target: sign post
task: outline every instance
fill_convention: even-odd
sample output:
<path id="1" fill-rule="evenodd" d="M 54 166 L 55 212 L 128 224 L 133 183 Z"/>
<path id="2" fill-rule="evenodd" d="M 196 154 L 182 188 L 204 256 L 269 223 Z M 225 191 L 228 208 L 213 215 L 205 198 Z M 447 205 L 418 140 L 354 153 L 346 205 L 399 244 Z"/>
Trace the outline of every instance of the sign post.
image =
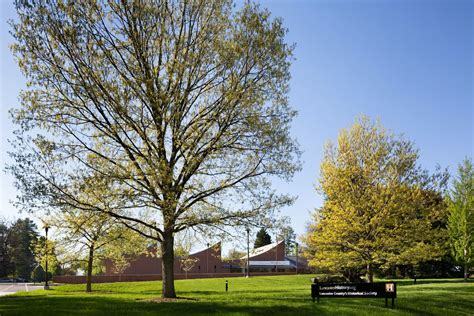
<path id="1" fill-rule="evenodd" d="M 314 279 L 311 288 L 311 295 L 314 303 L 316 299 L 319 304 L 320 297 L 329 298 L 385 298 L 385 306 L 388 307 L 388 299 L 391 298 L 392 302 L 392 309 L 395 305 L 396 291 L 396 283 L 394 282 L 359 283 L 319 283 Z"/>

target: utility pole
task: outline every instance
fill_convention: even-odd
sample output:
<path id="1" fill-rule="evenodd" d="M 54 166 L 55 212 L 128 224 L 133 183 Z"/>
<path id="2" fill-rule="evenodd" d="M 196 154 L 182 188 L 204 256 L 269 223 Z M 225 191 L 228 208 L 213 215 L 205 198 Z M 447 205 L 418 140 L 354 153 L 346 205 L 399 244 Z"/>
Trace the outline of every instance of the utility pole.
<path id="1" fill-rule="evenodd" d="M 249 250 L 249 246 L 250 242 L 249 235 L 250 231 L 249 227 L 246 228 L 247 236 L 247 272 L 246 277 L 249 278 L 250 276 L 250 268 L 249 257 L 250 259 Z"/>

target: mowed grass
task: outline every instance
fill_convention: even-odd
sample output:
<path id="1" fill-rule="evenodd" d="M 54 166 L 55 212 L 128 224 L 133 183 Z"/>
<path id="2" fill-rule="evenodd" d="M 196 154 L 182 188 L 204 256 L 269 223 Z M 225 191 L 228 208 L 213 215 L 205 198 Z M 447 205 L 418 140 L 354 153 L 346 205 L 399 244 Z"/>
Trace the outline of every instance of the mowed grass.
<path id="1" fill-rule="evenodd" d="M 385 308 L 384 299 L 322 299 L 320 303 L 313 303 L 310 296 L 310 275 L 239 278 L 229 278 L 229 293 L 225 292 L 225 279 L 200 279 L 176 281 L 176 291 L 181 299 L 171 302 L 153 302 L 152 299 L 161 297 L 161 282 L 141 282 L 94 284 L 94 293 L 83 293 L 84 285 L 66 285 L 54 287 L 48 291 L 43 290 L 20 293 L 0 298 L 0 316 L 19 315 L 212 315 L 372 315 L 474 315 L 474 282 L 463 282 L 459 280 L 421 280 L 415 286 L 411 280 L 398 281 L 398 296 L 395 309 Z"/>

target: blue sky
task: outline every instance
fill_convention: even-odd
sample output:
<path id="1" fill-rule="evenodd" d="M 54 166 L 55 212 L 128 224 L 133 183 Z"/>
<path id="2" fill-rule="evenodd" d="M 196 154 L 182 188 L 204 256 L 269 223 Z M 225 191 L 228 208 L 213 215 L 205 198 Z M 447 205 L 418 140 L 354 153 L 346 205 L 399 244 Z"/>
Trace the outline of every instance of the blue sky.
<path id="1" fill-rule="evenodd" d="M 383 125 L 397 133 L 401 133 L 416 143 L 421 155 L 420 164 L 431 170 L 438 164 L 453 171 L 464 157 L 473 155 L 474 118 L 473 113 L 473 20 L 474 2 L 453 0 L 437 1 L 340 1 L 336 0 L 320 1 L 269 1 L 261 1 L 262 6 L 269 8 L 273 15 L 282 17 L 289 30 L 288 41 L 296 43 L 295 60 L 292 67 L 290 103 L 299 113 L 292 126 L 293 136 L 297 138 L 303 151 L 303 170 L 296 175 L 292 183 L 274 183 L 278 190 L 300 196 L 295 204 L 283 210 L 283 214 L 290 216 L 297 233 L 303 233 L 305 224 L 309 219 L 309 213 L 323 202 L 314 189 L 325 142 L 329 139 L 335 139 L 339 130 L 350 125 L 358 115 L 364 114 L 380 119 Z M 26 84 L 8 48 L 12 40 L 8 33 L 7 19 L 15 17 L 11 2 L 1 0 L 0 15 L 0 136 L 0 166 L 9 161 L 6 153 L 13 128 L 7 114 L 8 108 L 18 105 L 18 93 Z M 11 218 L 19 215 L 8 201 L 14 199 L 15 193 L 10 176 L 1 174 L 0 214 Z"/>

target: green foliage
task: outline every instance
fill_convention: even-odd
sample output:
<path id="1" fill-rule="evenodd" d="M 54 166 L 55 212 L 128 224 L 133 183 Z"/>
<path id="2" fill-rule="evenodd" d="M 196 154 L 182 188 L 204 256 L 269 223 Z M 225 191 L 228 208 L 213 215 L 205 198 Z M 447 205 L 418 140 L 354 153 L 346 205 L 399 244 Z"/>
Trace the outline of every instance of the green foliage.
<path id="1" fill-rule="evenodd" d="M 466 159 L 458 166 L 458 175 L 453 181 L 453 188 L 448 200 L 449 210 L 448 229 L 452 255 L 455 260 L 464 267 L 464 277 L 467 278 L 469 268 L 473 266 L 474 260 L 474 171 L 471 159 Z"/>
<path id="2" fill-rule="evenodd" d="M 8 247 L 10 248 L 9 252 L 9 256 L 14 268 L 13 272 L 13 276 L 29 279 L 36 264 L 35 255 L 32 244 L 38 239 L 37 227 L 35 223 L 28 218 L 23 219 L 19 219 L 9 228 L 10 232 L 8 236 L 9 242 Z"/>
<path id="3" fill-rule="evenodd" d="M 354 280 L 352 280 L 347 279 L 345 276 L 341 275 L 323 274 L 317 274 L 319 275 L 315 275 L 316 282 L 329 283 L 346 283 Z"/>
<path id="4" fill-rule="evenodd" d="M 261 228 L 257 233 L 256 235 L 256 239 L 254 243 L 254 248 L 256 248 L 264 246 L 272 243 L 271 237 L 267 232 L 265 228 Z"/>
<path id="5" fill-rule="evenodd" d="M 10 230 L 6 221 L 2 221 L 0 224 L 0 278 L 6 277 L 14 273 L 14 266 L 11 260 L 10 255 L 11 249 L 10 244 L 10 234 L 11 230 Z"/>
<path id="6" fill-rule="evenodd" d="M 55 228 L 56 232 L 57 241 L 65 248 L 66 256 L 62 259 L 70 263 L 78 263 L 86 271 L 87 281 L 86 290 L 92 292 L 91 277 L 94 272 L 101 272 L 103 269 L 103 264 L 104 260 L 108 260 L 113 265 L 116 272 L 121 274 L 128 267 L 133 257 L 146 251 L 147 242 L 146 238 L 131 230 L 124 226 L 120 221 L 101 212 L 69 207 L 63 207 L 43 220 L 51 227 Z M 84 187 L 82 194 L 88 196 L 89 201 L 99 203 L 103 200 L 102 195 L 108 193 L 97 188 L 91 192 L 88 188 Z"/>
<path id="7" fill-rule="evenodd" d="M 103 248 L 99 252 L 99 258 L 102 260 L 107 260 L 111 262 L 115 273 L 124 274 L 125 269 L 129 267 L 131 262 L 137 257 L 148 253 L 149 240 L 137 233 L 124 227 L 116 226 L 110 234 L 115 238 L 110 238 Z"/>
<path id="8" fill-rule="evenodd" d="M 36 262 L 41 268 L 44 272 L 46 269 L 46 260 L 48 263 L 48 272 L 51 273 L 59 268 L 59 262 L 56 253 L 56 242 L 50 239 L 46 240 L 43 236 L 32 242 L 32 248 L 35 255 Z"/>
<path id="9" fill-rule="evenodd" d="M 414 265 L 419 262 L 436 259 L 444 255 L 446 251 L 445 244 L 446 207 L 442 195 L 448 175 L 440 171 L 431 176 L 417 165 L 418 153 L 411 142 L 387 132 L 381 125 L 363 117 L 348 130 L 343 129 L 340 133 L 336 145 L 329 143 L 321 166 L 320 189 L 324 196 L 324 206 L 313 214 L 313 222 L 305 239 L 308 247 L 306 253 L 310 260 L 310 264 L 323 271 L 348 272 L 354 276 L 354 270 L 360 275 L 365 272 L 371 281 L 374 269 L 380 267 L 386 268 L 398 264 L 409 264 Z"/>

